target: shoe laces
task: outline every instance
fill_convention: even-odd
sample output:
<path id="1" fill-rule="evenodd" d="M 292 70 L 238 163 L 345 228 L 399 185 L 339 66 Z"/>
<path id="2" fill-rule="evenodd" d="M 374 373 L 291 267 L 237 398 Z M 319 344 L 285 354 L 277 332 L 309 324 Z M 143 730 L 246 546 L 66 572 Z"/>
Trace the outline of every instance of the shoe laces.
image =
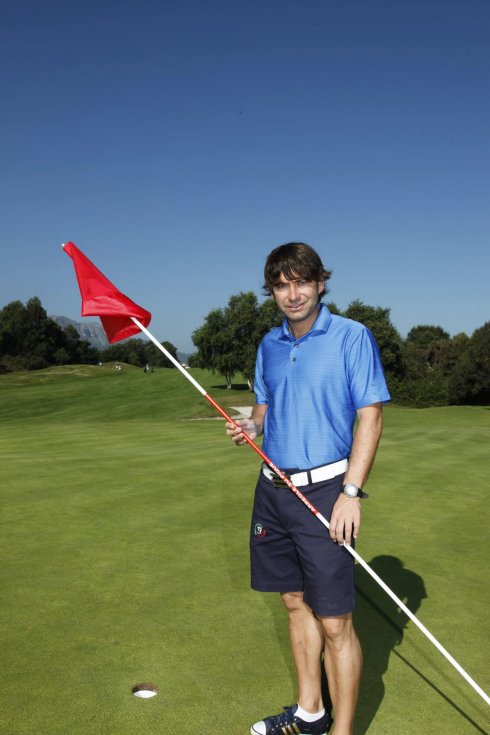
<path id="1" fill-rule="evenodd" d="M 274 733 L 274 728 L 278 728 L 289 724 L 293 724 L 295 720 L 295 714 L 293 711 L 295 705 L 283 706 L 284 712 L 270 718 L 269 723 L 271 728 L 271 735 Z"/>

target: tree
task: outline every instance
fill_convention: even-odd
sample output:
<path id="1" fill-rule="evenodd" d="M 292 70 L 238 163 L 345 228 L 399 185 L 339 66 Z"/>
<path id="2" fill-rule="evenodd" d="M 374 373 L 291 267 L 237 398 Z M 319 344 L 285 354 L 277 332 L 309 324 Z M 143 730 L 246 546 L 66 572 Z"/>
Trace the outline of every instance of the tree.
<path id="1" fill-rule="evenodd" d="M 469 338 L 464 334 L 457 335 L 453 338 L 439 326 L 425 325 L 419 325 L 410 330 L 403 345 L 403 360 L 404 368 L 402 380 L 392 384 L 393 397 L 399 404 L 420 407 L 449 405 L 449 378 L 456 364 L 466 349 Z"/>
<path id="2" fill-rule="evenodd" d="M 449 356 L 450 335 L 439 326 L 425 325 L 419 325 L 412 328 L 409 332 L 405 341 L 404 348 L 404 355 L 406 362 L 412 361 L 419 365 L 421 374 L 423 374 L 427 368 L 432 369 L 448 362 Z"/>
<path id="3" fill-rule="evenodd" d="M 93 364 L 99 361 L 100 358 L 98 350 L 87 341 L 81 339 L 77 331 L 73 325 L 67 325 L 63 330 L 66 342 L 66 349 L 69 354 L 69 358 L 68 362 L 72 364 Z"/>
<path id="4" fill-rule="evenodd" d="M 431 406 L 443 406 L 448 404 L 448 378 L 440 368 L 423 368 L 409 362 L 405 364 L 405 369 L 402 379 L 391 380 L 390 391 L 392 398 L 397 404 L 419 408 L 423 408 Z"/>
<path id="5" fill-rule="evenodd" d="M 486 322 L 483 326 L 476 330 L 466 344 L 466 348 L 460 356 L 449 378 L 449 398 L 451 403 L 458 404 L 489 405 L 490 401 L 490 322 Z"/>
<path id="6" fill-rule="evenodd" d="M 26 330 L 25 308 L 21 301 L 13 301 L 6 305 L 0 312 L 0 361 L 4 370 L 14 370 L 23 368 L 23 336 Z"/>
<path id="7" fill-rule="evenodd" d="M 230 297 L 228 305 L 225 311 L 225 319 L 231 333 L 232 347 L 236 362 L 236 371 L 244 374 L 250 387 L 253 381 L 253 372 L 255 361 L 258 314 L 259 310 L 257 298 L 253 292 L 248 292 Z"/>
<path id="8" fill-rule="evenodd" d="M 63 347 L 57 349 L 54 354 L 54 358 L 55 362 L 59 365 L 68 364 L 70 360 L 70 356 L 67 350 Z"/>
<path id="9" fill-rule="evenodd" d="M 255 369 L 256 355 L 258 347 L 264 335 L 272 329 L 280 325 L 284 319 L 283 315 L 272 298 L 268 298 L 258 307 L 253 330 L 248 342 L 248 347 L 243 359 L 243 366 L 242 371 L 247 380 L 250 390 L 253 390 L 253 385 Z"/>
<path id="10" fill-rule="evenodd" d="M 232 379 L 240 367 L 232 339 L 232 333 L 224 309 L 214 309 L 206 316 L 204 324 L 192 333 L 192 340 L 199 351 L 193 362 L 199 367 L 209 369 L 220 374 L 225 378 L 228 388 L 231 388 Z"/>
<path id="11" fill-rule="evenodd" d="M 111 361 L 124 362 L 135 366 L 142 367 L 146 364 L 145 351 L 145 343 L 140 338 L 131 338 L 126 340 L 113 344 L 101 352 L 101 359 L 105 362 Z"/>
<path id="12" fill-rule="evenodd" d="M 175 366 L 168 357 L 163 353 L 152 343 L 148 342 L 145 347 L 144 353 L 145 355 L 145 365 L 148 363 L 153 366 L 158 367 L 175 368 Z M 169 341 L 160 342 L 164 348 L 171 354 L 174 359 L 178 360 L 177 353 L 177 348 Z"/>
<path id="13" fill-rule="evenodd" d="M 99 353 L 87 343 L 80 340 L 75 330 L 64 331 L 47 315 L 38 297 L 33 297 L 24 304 L 19 301 L 10 302 L 0 312 L 0 364 L 4 370 L 39 369 L 64 362 L 96 362 Z"/>
<path id="14" fill-rule="evenodd" d="M 257 298 L 253 292 L 242 293 L 230 297 L 228 304 L 225 308 L 215 309 L 208 313 L 202 326 L 195 331 L 192 336 L 193 341 L 198 350 L 197 354 L 193 356 L 192 365 L 212 370 L 224 376 L 229 389 L 235 373 L 242 373 L 246 378 L 251 389 L 252 389 L 256 353 L 258 345 L 264 334 L 283 320 L 273 300 L 269 299 L 259 306 Z"/>
<path id="15" fill-rule="evenodd" d="M 175 368 L 174 364 L 151 342 L 147 342 L 139 338 L 131 338 L 110 346 L 100 354 L 104 361 L 112 361 L 125 362 L 139 367 L 143 367 L 148 363 L 157 367 L 164 367 Z M 177 349 L 170 341 L 165 341 L 161 343 L 174 358 L 177 359 Z"/>
<path id="16" fill-rule="evenodd" d="M 439 326 L 425 325 L 419 325 L 412 328 L 407 335 L 406 342 L 420 348 L 424 348 L 435 342 L 442 340 L 449 340 L 450 336 L 448 333 Z"/>

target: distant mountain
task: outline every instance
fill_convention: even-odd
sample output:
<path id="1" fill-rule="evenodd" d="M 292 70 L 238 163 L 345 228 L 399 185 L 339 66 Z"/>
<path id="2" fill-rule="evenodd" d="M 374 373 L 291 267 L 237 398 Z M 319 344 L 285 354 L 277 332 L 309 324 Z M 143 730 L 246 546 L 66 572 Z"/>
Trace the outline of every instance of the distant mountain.
<path id="1" fill-rule="evenodd" d="M 94 347 L 99 350 L 106 349 L 109 345 L 106 335 L 100 322 L 93 322 L 87 321 L 79 322 L 63 316 L 50 316 L 60 327 L 64 328 L 71 324 L 77 331 L 81 339 L 88 341 Z M 187 364 L 191 353 L 184 353 L 177 350 L 177 357 L 182 364 Z M 140 338 L 147 342 L 147 338 L 142 334 Z"/>
<path id="2" fill-rule="evenodd" d="M 98 349 L 106 349 L 109 345 L 106 335 L 100 322 L 91 322 L 89 321 L 79 322 L 63 316 L 50 316 L 60 327 L 64 328 L 69 325 L 72 325 L 77 331 L 81 339 L 88 341 L 92 346 Z"/>
<path id="3" fill-rule="evenodd" d="M 190 356 L 195 353 L 182 353 L 184 352 L 177 351 L 177 357 L 181 364 L 186 365 L 188 364 Z"/>

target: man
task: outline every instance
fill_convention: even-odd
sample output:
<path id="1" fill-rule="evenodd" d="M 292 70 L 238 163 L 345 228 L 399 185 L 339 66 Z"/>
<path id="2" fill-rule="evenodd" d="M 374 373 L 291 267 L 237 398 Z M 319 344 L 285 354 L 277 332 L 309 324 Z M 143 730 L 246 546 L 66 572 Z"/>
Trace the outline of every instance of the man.
<path id="1" fill-rule="evenodd" d="M 351 620 L 354 607 L 354 560 L 343 545 L 353 543 L 359 532 L 362 490 L 372 465 L 382 430 L 382 404 L 389 399 L 375 337 L 363 325 L 333 314 L 320 301 L 331 273 L 325 269 L 318 254 L 305 243 L 289 243 L 272 250 L 265 263 L 265 288 L 286 318 L 282 325 L 264 336 L 257 353 L 255 383 L 256 402 L 250 419 L 239 420 L 240 429 L 227 422 L 226 431 L 236 445 L 245 444 L 244 431 L 253 439 L 264 433 L 263 450 L 330 522 L 329 532 L 268 467 L 262 467 L 256 489 L 250 538 L 252 585 L 255 590 L 279 592 L 288 615 L 291 646 L 298 677 L 298 702 L 281 713 L 256 722 L 251 729 L 252 735 L 324 735 L 331 727 L 330 713 L 325 711 L 321 691 L 321 658 L 323 654 L 334 714 L 334 735 L 351 735 L 362 665 L 362 652 Z M 356 417 L 359 422 L 353 438 L 353 428 Z"/>

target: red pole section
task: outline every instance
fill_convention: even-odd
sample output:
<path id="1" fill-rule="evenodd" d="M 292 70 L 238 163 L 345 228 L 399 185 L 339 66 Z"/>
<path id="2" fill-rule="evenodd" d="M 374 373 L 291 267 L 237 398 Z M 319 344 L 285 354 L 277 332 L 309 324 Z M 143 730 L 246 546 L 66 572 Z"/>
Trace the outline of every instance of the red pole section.
<path id="1" fill-rule="evenodd" d="M 281 471 L 260 448 L 244 431 L 243 436 L 249 445 L 263 460 L 284 482 L 292 491 L 308 508 L 314 515 L 319 516 L 321 515 L 314 505 L 307 499 L 291 481 L 288 476 Z M 208 393 L 203 393 L 206 399 L 227 421 L 235 425 L 236 427 L 241 428 L 239 424 L 228 415 L 221 407 Z M 324 518 L 327 529 L 329 526 L 328 522 Z"/>

